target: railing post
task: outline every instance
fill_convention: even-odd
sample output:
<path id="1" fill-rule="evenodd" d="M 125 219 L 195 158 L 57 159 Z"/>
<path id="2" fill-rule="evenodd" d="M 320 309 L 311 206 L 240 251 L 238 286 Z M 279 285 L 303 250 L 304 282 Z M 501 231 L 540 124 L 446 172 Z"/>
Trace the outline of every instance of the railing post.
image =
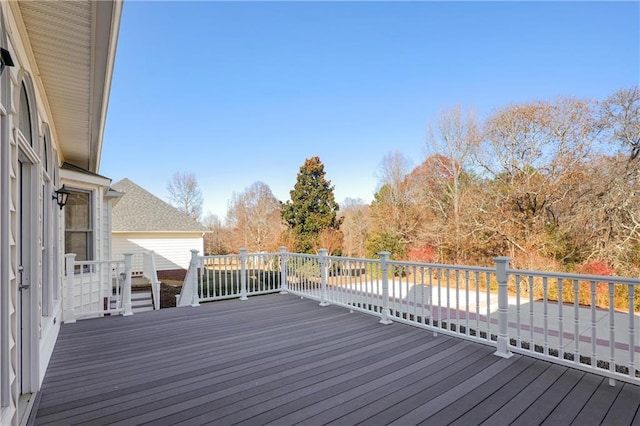
<path id="1" fill-rule="evenodd" d="M 281 280 L 280 284 L 281 288 L 280 294 L 288 294 L 287 277 L 287 248 L 283 246 L 284 247 L 280 247 L 281 265 Z"/>
<path id="2" fill-rule="evenodd" d="M 200 306 L 199 302 L 198 283 L 198 270 L 199 256 L 198 258 L 199 251 L 195 249 L 191 249 L 191 254 L 190 269 L 191 273 L 190 280 L 190 284 L 192 288 L 192 295 L 191 306 L 196 307 Z"/>
<path id="3" fill-rule="evenodd" d="M 241 270 L 241 283 L 240 300 L 247 300 L 247 271 L 246 267 L 247 255 L 247 248 L 240 248 Z"/>
<path id="4" fill-rule="evenodd" d="M 497 350 L 493 354 L 505 358 L 509 358 L 513 355 L 510 349 L 509 337 L 507 332 L 508 328 L 508 290 L 507 292 L 508 275 L 507 270 L 511 259 L 507 257 L 498 257 L 493 259 L 496 263 L 496 276 L 498 283 L 498 320 L 499 328 L 497 340 Z"/>
<path id="5" fill-rule="evenodd" d="M 154 310 L 160 310 L 160 282 L 158 281 L 155 260 L 155 250 L 148 250 L 149 262 L 149 273 L 151 276 L 150 280 L 152 281 L 152 292 L 154 303 Z"/>
<path id="6" fill-rule="evenodd" d="M 66 308 L 64 312 L 64 323 L 76 323 L 74 308 L 74 296 L 73 292 L 74 284 L 75 262 L 76 254 L 70 253 L 65 255 L 66 283 Z"/>
<path id="7" fill-rule="evenodd" d="M 389 291 L 388 268 L 388 263 L 390 252 L 383 251 L 378 253 L 380 257 L 380 261 L 382 278 L 382 306 L 381 319 L 379 322 L 386 325 L 393 323 L 390 318 L 391 315 L 389 307 Z"/>
<path id="8" fill-rule="evenodd" d="M 319 259 L 321 278 L 321 299 L 320 306 L 328 306 L 329 304 L 327 300 L 327 259 L 328 249 L 320 249 L 319 254 L 320 258 Z"/>
<path id="9" fill-rule="evenodd" d="M 129 253 L 124 253 L 124 268 L 125 276 L 123 294 L 123 316 L 128 316 L 133 315 L 132 309 L 131 294 L 132 289 L 131 286 L 132 258 L 133 254 Z"/>

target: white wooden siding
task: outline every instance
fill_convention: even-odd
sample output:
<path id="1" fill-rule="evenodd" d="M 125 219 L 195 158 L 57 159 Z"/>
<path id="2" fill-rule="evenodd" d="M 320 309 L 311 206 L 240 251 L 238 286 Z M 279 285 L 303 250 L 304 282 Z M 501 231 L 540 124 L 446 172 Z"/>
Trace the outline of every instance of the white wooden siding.
<path id="1" fill-rule="evenodd" d="M 146 250 L 153 250 L 155 253 L 155 259 L 157 270 L 161 271 L 165 270 L 188 269 L 191 256 L 190 250 L 195 249 L 203 254 L 203 238 L 202 233 L 126 233 L 114 232 L 112 235 L 112 259 L 119 259 L 123 257 L 124 253 L 130 253 L 134 254 L 132 261 L 132 271 L 137 272 L 142 271 L 142 253 Z"/>

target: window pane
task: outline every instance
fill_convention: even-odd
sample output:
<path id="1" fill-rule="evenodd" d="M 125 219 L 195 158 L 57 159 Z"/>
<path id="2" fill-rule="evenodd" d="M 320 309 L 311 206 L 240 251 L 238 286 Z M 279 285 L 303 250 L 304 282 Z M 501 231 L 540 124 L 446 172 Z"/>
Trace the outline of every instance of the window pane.
<path id="1" fill-rule="evenodd" d="M 20 95 L 19 118 L 19 128 L 24 136 L 29 142 L 33 146 L 31 131 L 31 122 L 29 102 L 28 100 L 26 88 L 23 82 L 21 89 Z"/>
<path id="2" fill-rule="evenodd" d="M 65 253 L 76 253 L 76 261 L 92 260 L 91 251 L 91 246 L 92 232 L 65 232 Z"/>
<path id="3" fill-rule="evenodd" d="M 71 192 L 64 208 L 65 212 L 65 253 L 75 253 L 77 261 L 89 260 L 93 260 L 93 237 L 91 215 L 91 194 L 88 192 Z"/>
<path id="4" fill-rule="evenodd" d="M 90 211 L 89 198 L 90 194 L 86 193 L 70 193 L 67 203 L 64 209 L 65 211 L 65 224 L 67 230 L 88 230 L 91 228 L 90 223 Z"/>

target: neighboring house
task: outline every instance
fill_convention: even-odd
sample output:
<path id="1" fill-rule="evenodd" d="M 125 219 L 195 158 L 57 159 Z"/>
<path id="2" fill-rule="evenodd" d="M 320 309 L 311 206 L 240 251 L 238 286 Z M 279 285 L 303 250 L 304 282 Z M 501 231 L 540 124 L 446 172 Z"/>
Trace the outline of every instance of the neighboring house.
<path id="1" fill-rule="evenodd" d="M 4 64 L 0 76 L 0 425 L 17 425 L 26 421 L 36 393 L 40 388 L 62 321 L 64 298 L 64 253 L 75 252 L 78 259 L 101 260 L 110 257 L 110 211 L 119 194 L 109 189 L 111 180 L 98 174 L 122 4 L 116 0 L 97 1 L 83 0 L 69 2 L 0 0 L 0 58 Z M 54 198 L 63 185 L 70 193 L 66 206 L 62 209 Z"/>
<path id="2" fill-rule="evenodd" d="M 112 258 L 120 258 L 125 253 L 133 253 L 132 270 L 138 272 L 142 271 L 142 253 L 146 250 L 153 250 L 155 254 L 155 260 L 159 278 L 183 278 L 189 266 L 191 255 L 191 250 L 197 250 L 203 255 L 205 227 L 195 220 L 134 183 L 130 180 L 125 178 L 111 186 L 116 190 L 124 194 L 117 204 L 113 209 L 112 244 Z"/>

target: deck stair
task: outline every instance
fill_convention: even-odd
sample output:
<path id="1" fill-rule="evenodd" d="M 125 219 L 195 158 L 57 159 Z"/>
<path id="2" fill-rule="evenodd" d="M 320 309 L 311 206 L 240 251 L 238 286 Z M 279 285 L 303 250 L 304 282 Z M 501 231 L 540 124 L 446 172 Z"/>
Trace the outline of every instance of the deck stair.
<path id="1" fill-rule="evenodd" d="M 153 298 L 152 293 L 152 288 L 149 280 L 143 277 L 132 277 L 132 289 L 131 296 L 132 310 L 134 314 L 154 310 Z"/>

